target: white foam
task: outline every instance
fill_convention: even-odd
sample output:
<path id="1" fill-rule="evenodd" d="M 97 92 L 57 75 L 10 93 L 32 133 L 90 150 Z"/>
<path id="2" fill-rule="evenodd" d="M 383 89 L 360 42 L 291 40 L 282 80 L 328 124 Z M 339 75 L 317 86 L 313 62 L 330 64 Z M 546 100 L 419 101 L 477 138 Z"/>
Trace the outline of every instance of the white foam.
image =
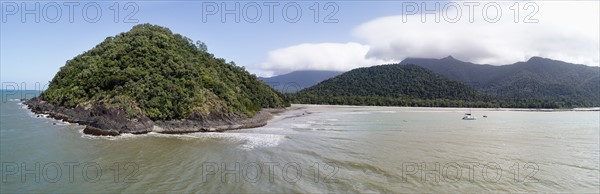
<path id="1" fill-rule="evenodd" d="M 292 123 L 294 124 L 290 124 L 295 128 L 301 128 L 305 129 L 306 128 L 310 128 L 311 124 L 309 123 Z M 314 121 L 313 122 L 314 124 Z"/>
<path id="2" fill-rule="evenodd" d="M 360 115 L 371 114 L 371 112 L 344 112 L 341 114 L 350 115 Z"/>
<path id="3" fill-rule="evenodd" d="M 283 132 L 290 132 L 286 130 L 288 128 L 276 127 L 261 127 L 259 128 L 247 129 L 256 132 L 262 133 L 267 132 L 276 132 L 274 133 Z"/>
<path id="4" fill-rule="evenodd" d="M 26 105 L 21 102 L 18 102 L 20 103 L 16 103 L 20 106 L 21 106 L 21 108 L 28 110 L 29 109 L 27 105 Z M 29 112 L 31 112 L 30 110 Z"/>
<path id="5" fill-rule="evenodd" d="M 71 123 L 63 121 L 58 121 L 53 124 L 55 125 L 64 126 L 74 124 L 72 123 Z"/>
<path id="6" fill-rule="evenodd" d="M 225 142 L 236 143 L 241 143 L 240 148 L 245 149 L 253 149 L 259 147 L 274 147 L 278 145 L 285 139 L 284 135 L 269 134 L 249 133 L 231 133 L 209 132 L 203 132 L 184 134 L 164 134 L 152 132 L 145 134 L 122 134 L 119 136 L 98 136 L 88 135 L 83 133 L 83 129 L 81 129 L 80 132 L 83 138 L 90 139 L 118 140 L 123 140 L 139 138 L 152 137 L 171 138 L 175 138 L 185 140 L 199 140 L 218 139 Z"/>
<path id="7" fill-rule="evenodd" d="M 283 135 L 271 134 L 249 133 L 214 133 L 197 133 L 189 134 L 201 138 L 206 138 L 226 140 L 227 141 L 237 143 L 243 143 L 239 146 L 243 149 L 253 149 L 257 147 L 274 147 L 280 144 L 280 142 L 286 137 Z"/>
<path id="8" fill-rule="evenodd" d="M 133 134 L 122 134 L 118 136 L 100 136 L 90 135 L 86 134 L 83 132 L 84 128 L 82 128 L 79 130 L 79 134 L 80 132 L 82 138 L 97 140 L 120 140 L 131 139 L 147 137 L 150 134 L 141 134 L 137 135 Z"/>

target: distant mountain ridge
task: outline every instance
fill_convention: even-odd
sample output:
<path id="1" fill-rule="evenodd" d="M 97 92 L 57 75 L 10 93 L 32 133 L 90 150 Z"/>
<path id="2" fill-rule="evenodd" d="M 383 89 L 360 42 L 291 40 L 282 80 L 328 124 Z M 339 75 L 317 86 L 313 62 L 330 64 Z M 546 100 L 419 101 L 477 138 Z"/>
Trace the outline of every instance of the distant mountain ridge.
<path id="1" fill-rule="evenodd" d="M 336 71 L 330 71 L 308 70 L 303 70 L 299 71 L 295 71 L 290 73 L 267 78 L 261 77 L 258 78 L 273 88 L 283 93 L 293 93 L 305 88 L 312 86 L 320 82 L 336 76 L 341 74 L 344 72 Z"/>
<path id="2" fill-rule="evenodd" d="M 415 65 L 404 65 L 392 64 L 390 65 L 382 65 L 355 69 L 324 81 L 314 86 L 302 90 L 295 94 L 287 94 L 291 101 L 297 103 L 320 104 L 368 105 L 383 106 L 469 106 L 470 101 L 481 101 L 487 98 L 470 87 L 441 75 L 437 74 L 426 68 Z"/>
<path id="3" fill-rule="evenodd" d="M 401 66 L 395 65 L 381 65 L 364 68 L 357 68 L 341 75 L 322 82 L 312 87 L 301 91 L 308 93 L 314 93 L 327 96 L 372 96 L 395 97 L 399 98 L 404 97 L 410 98 L 433 99 L 439 98 L 456 99 L 466 99 L 476 95 L 476 91 L 461 83 L 436 74 L 428 69 L 413 65 L 405 65 Z"/>
<path id="4" fill-rule="evenodd" d="M 355 69 L 340 75 L 321 82 L 314 86 L 304 89 L 297 93 L 287 95 L 290 100 L 295 103 L 395 106 L 478 107 L 548 108 L 600 107 L 600 68 L 574 64 L 538 57 L 533 57 L 527 61 L 501 66 L 483 65 L 460 61 L 450 56 L 442 59 L 408 58 L 397 64 L 375 66 Z"/>
<path id="5" fill-rule="evenodd" d="M 530 98 L 546 100 L 561 101 L 566 107 L 577 106 L 600 106 L 600 68 L 571 63 L 539 57 L 533 57 L 527 61 L 506 65 L 495 66 L 491 65 L 483 65 L 460 61 L 450 56 L 442 59 L 412 58 L 408 58 L 399 63 L 402 64 L 412 64 L 421 66 L 452 79 L 459 81 L 476 89 L 488 95 L 503 99 L 517 99 Z"/>

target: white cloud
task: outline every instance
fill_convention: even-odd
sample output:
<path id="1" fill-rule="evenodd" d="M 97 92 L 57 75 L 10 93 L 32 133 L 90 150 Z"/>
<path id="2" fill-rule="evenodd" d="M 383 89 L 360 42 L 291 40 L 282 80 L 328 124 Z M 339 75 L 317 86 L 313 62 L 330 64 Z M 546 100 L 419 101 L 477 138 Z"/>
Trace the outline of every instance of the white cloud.
<path id="1" fill-rule="evenodd" d="M 450 55 L 460 59 L 477 63 L 506 64 L 526 60 L 533 56 L 538 56 L 591 65 L 599 65 L 599 10 L 598 2 L 535 2 L 539 10 L 532 19 L 537 19 L 539 23 L 523 23 L 524 18 L 534 10 L 532 6 L 526 11 L 523 6 L 528 2 L 519 2 L 520 6 L 519 23 L 514 22 L 514 11 L 510 9 L 514 2 L 500 2 L 502 13 L 500 20 L 495 23 L 485 21 L 483 10 L 484 2 L 474 9 L 473 16 L 475 22 L 470 23 L 468 7 L 462 5 L 462 17 L 457 23 L 450 23 L 443 19 L 436 23 L 433 15 L 427 15 L 426 22 L 421 22 L 421 15 L 394 16 L 378 18 L 359 25 L 354 31 L 355 36 L 366 41 L 372 47 L 367 56 L 382 59 L 402 59 L 406 57 L 429 57 L 438 58 Z M 494 11 L 489 11 L 491 19 L 495 16 Z M 456 12 L 451 10 L 447 13 L 453 16 Z M 463 1 L 456 4 L 463 5 Z"/>
<path id="2" fill-rule="evenodd" d="M 359 25 L 352 32 L 357 39 L 367 43 L 363 44 L 352 42 L 343 44 L 337 43 L 302 44 L 276 50 L 269 52 L 268 57 L 259 67 L 277 74 L 297 70 L 309 69 L 316 70 L 349 70 L 355 68 L 395 62 L 411 57 L 441 58 L 450 55 L 461 60 L 487 64 L 507 64 L 526 60 L 533 56 L 540 56 L 575 63 L 598 66 L 600 62 L 600 19 L 599 1 L 564 2 L 546 1 L 532 3 L 540 9 L 530 19 L 538 19 L 538 23 L 523 23 L 524 18 L 531 13 L 533 7 L 525 8 L 527 2 L 519 1 L 519 22 L 514 22 L 514 11 L 510 7 L 516 2 L 499 2 L 502 12 L 501 18 L 495 23 L 486 22 L 482 11 L 487 2 L 481 2 L 473 11 L 474 22 L 469 21 L 469 11 L 462 1 L 452 3 L 460 4 L 462 16 L 458 22 L 454 23 L 447 22 L 443 17 L 439 23 L 435 22 L 433 15 L 426 15 L 427 22 L 421 22 L 421 14 L 403 15 L 377 18 Z M 450 9 L 446 14 L 453 17 L 457 10 Z M 492 19 L 495 15 L 492 8 L 489 12 Z M 441 8 L 447 3 L 443 1 Z"/>
<path id="3" fill-rule="evenodd" d="M 391 61 L 381 60 L 373 58 L 365 58 L 369 50 L 369 46 L 351 42 L 343 44 L 337 43 L 301 44 L 268 52 L 268 56 L 267 61 L 261 64 L 262 68 L 271 70 L 277 73 L 283 73 L 296 70 L 329 70 L 346 71 L 355 68 L 369 66 L 386 63 L 391 63 Z"/>

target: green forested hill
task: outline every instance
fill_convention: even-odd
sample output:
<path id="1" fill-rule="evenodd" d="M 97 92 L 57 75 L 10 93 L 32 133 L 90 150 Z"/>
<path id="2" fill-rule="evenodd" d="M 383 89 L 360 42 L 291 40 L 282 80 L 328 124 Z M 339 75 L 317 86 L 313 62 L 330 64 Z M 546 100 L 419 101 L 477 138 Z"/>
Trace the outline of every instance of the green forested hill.
<path id="1" fill-rule="evenodd" d="M 303 90 L 296 94 L 292 94 L 288 95 L 296 102 L 302 103 L 368 105 L 422 106 L 468 106 L 468 103 L 480 101 L 487 98 L 479 94 L 473 89 L 459 82 L 455 81 L 434 73 L 428 69 L 414 65 L 400 65 L 394 64 L 355 69 L 333 78 L 324 81 L 312 87 Z"/>
<path id="2" fill-rule="evenodd" d="M 204 44 L 195 45 L 192 40 L 181 35 L 172 33 L 168 28 L 147 24 L 134 26 L 129 32 L 122 33 L 114 37 L 109 37 L 92 49 L 68 61 L 50 82 L 48 89 L 41 94 L 40 99 L 62 107 L 91 106 L 99 103 L 111 107 L 124 107 L 128 117 L 136 118 L 146 116 L 154 120 L 179 119 L 192 116 L 199 117 L 215 114 L 224 116 L 239 115 L 251 116 L 263 107 L 281 107 L 287 105 L 280 95 L 242 67 L 235 66 L 233 62 L 227 62 L 208 53 Z"/>
<path id="3" fill-rule="evenodd" d="M 407 58 L 400 64 L 415 64 L 429 69 L 437 73 L 461 82 L 474 88 L 492 97 L 505 100 L 525 102 L 542 101 L 551 101 L 562 107 L 585 107 L 600 106 L 600 68 L 568 63 L 560 61 L 538 57 L 533 57 L 527 61 L 506 65 L 495 66 L 489 65 L 482 65 L 465 62 L 449 57 L 441 59 Z"/>
<path id="4" fill-rule="evenodd" d="M 523 97 L 500 97 L 474 89 L 476 88 L 436 73 L 424 67 L 410 64 L 394 64 L 355 69 L 330 79 L 324 81 L 312 87 L 302 90 L 296 94 L 287 94 L 288 98 L 295 103 L 322 104 L 365 105 L 388 106 L 411 106 L 434 107 L 503 107 L 526 108 L 552 108 L 573 107 L 572 105 L 558 100 L 543 98 L 534 98 L 532 93 L 543 93 L 548 94 L 554 91 L 560 91 L 569 92 L 569 88 L 558 86 L 552 89 L 546 88 L 540 88 L 540 84 L 533 81 L 537 79 L 536 75 L 524 75 L 514 74 L 521 79 L 513 79 L 512 87 L 518 88 L 518 90 L 509 92 L 516 95 L 520 90 Z M 589 80 L 587 85 L 580 86 L 594 91 L 594 80 Z M 466 75 L 471 78 L 484 77 L 476 74 L 471 76 Z M 529 87 L 546 91 L 529 90 Z"/>
<path id="5" fill-rule="evenodd" d="M 436 74 L 429 70 L 415 65 L 382 65 L 372 67 L 356 69 L 325 81 L 301 92 L 305 93 L 309 93 L 326 96 L 380 96 L 385 97 L 408 98 L 435 99 L 439 98 L 452 99 L 467 99 L 477 97 L 476 91 L 460 83 Z"/>

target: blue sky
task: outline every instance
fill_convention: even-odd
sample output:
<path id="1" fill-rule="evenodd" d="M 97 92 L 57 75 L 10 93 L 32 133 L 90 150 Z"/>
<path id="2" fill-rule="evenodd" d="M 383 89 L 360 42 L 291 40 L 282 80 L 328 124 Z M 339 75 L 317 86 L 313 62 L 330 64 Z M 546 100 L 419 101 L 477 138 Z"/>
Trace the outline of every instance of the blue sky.
<path id="1" fill-rule="evenodd" d="M 96 1 L 103 15 L 94 23 L 85 20 L 93 20 L 96 15 L 93 6 L 88 8 L 85 16 L 83 8 L 90 2 L 82 2 L 75 6 L 71 24 L 68 7 L 63 2 L 47 1 L 20 2 L 16 1 L 2 1 L 0 35 L 1 83 L 27 83 L 27 89 L 32 89 L 35 82 L 46 84 L 66 61 L 92 48 L 106 38 L 128 30 L 138 23 L 151 23 L 167 27 L 173 31 L 195 40 L 203 40 L 208 46 L 208 50 L 217 56 L 244 66 L 251 72 L 263 76 L 273 75 L 301 69 L 342 70 L 391 62 L 396 62 L 410 56 L 435 58 L 451 55 L 462 60 L 494 64 L 504 64 L 521 60 L 537 55 L 596 66 L 599 57 L 594 53 L 598 53 L 598 2 L 574 3 L 552 5 L 535 4 L 539 10 L 534 17 L 540 21 L 536 24 L 514 23 L 509 6 L 513 5 L 502 1 L 497 4 L 502 5 L 502 21 L 495 23 L 485 22 L 481 15 L 475 15 L 476 23 L 467 22 L 465 1 L 454 4 L 462 7 L 462 19 L 458 23 L 434 22 L 435 16 L 425 16 L 429 21 L 421 23 L 419 14 L 411 14 L 409 23 L 397 23 L 405 5 L 399 1 L 288 1 L 282 2 L 268 1 Z M 253 4 L 261 7 L 261 18 L 255 23 L 247 22 L 242 14 L 239 24 L 234 21 L 233 15 L 226 15 L 226 22 L 222 22 L 220 14 L 210 15 L 203 9 L 215 4 L 222 11 L 224 5 L 231 9 L 239 2 L 241 15 L 246 5 L 249 20 L 256 14 Z M 289 3 L 298 3 L 303 14 L 295 24 L 284 19 L 294 19 L 294 10 L 290 8 L 288 17 L 283 16 L 283 7 Z M 575 51 L 561 52 L 549 49 L 557 45 L 531 46 L 531 42 L 544 42 L 552 39 L 556 44 L 570 48 L 569 44 L 577 45 Z M 25 15 L 26 22 L 21 21 L 23 9 L 35 9 L 35 2 L 39 3 L 40 23 L 36 22 L 33 14 Z M 274 8 L 273 23 L 269 22 L 268 9 L 263 3 L 280 3 Z M 123 23 L 124 19 L 135 7 L 139 9 L 131 19 L 137 19 L 137 23 Z M 331 19 L 338 19 L 333 23 L 322 23 L 325 18 L 334 8 L 338 10 Z M 319 22 L 314 21 L 314 11 L 310 7 L 319 4 Z M 115 12 L 110 7 L 119 4 L 119 22 L 114 21 Z M 525 2 L 521 2 L 519 21 L 526 15 Z M 443 17 L 459 12 L 450 5 Z M 572 17 L 552 18 L 559 13 L 575 13 Z M 546 32 L 553 29 L 564 29 L 567 24 L 570 30 L 550 33 Z M 485 30 L 509 29 L 499 34 Z M 422 9 L 421 1 L 408 1 Z M 60 7 L 61 17 L 56 17 L 56 5 Z M 523 32 L 532 32 L 535 37 L 525 36 Z M 579 49 L 580 42 L 589 42 Z M 432 2 L 428 2 L 429 8 L 435 8 Z M 585 10 L 569 7 L 582 6 Z M 474 34 L 465 33 L 465 28 Z M 444 1 L 441 7 L 449 3 Z"/>

